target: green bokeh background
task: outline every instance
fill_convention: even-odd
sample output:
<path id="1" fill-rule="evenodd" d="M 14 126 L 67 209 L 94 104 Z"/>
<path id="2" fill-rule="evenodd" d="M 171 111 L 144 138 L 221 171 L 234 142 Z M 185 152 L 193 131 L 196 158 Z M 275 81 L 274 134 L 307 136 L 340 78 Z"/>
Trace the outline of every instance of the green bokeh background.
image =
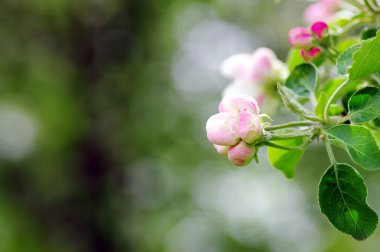
<path id="1" fill-rule="evenodd" d="M 251 51 L 260 46 L 271 47 L 283 61 L 288 50 L 287 30 L 302 23 L 302 11 L 307 3 L 301 0 L 274 1 L 264 0 L 62 0 L 1 0 L 0 5 L 0 251 L 9 252 L 87 252 L 122 251 L 145 252 L 218 252 L 279 251 L 283 252 L 332 251 L 380 251 L 380 231 L 364 242 L 358 242 L 335 230 L 318 210 L 316 192 L 319 179 L 328 165 L 327 155 L 320 144 L 313 145 L 304 156 L 293 180 L 288 180 L 280 172 L 269 166 L 264 149 L 260 154 L 260 163 L 237 169 L 216 153 L 206 139 L 204 126 L 208 116 L 216 112 L 221 92 L 229 82 L 218 74 L 218 65 L 222 59 L 234 53 Z M 370 205 L 380 213 L 380 175 L 360 171 L 368 182 Z M 339 160 L 347 162 L 347 155 L 337 149 Z M 281 110 L 274 118 L 279 121 L 287 119 Z"/>

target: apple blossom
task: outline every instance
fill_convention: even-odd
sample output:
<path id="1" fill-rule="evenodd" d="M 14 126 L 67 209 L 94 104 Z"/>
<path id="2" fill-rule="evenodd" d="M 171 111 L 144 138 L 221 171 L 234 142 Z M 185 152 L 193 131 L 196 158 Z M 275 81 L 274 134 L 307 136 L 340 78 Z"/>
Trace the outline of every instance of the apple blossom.
<path id="1" fill-rule="evenodd" d="M 308 6 L 305 10 L 303 15 L 304 19 L 307 24 L 311 24 L 317 21 L 328 21 L 338 8 L 341 1 L 342 0 L 320 0 Z"/>
<path id="2" fill-rule="evenodd" d="M 214 115 L 209 118 L 206 124 L 207 137 L 210 142 L 214 144 L 215 149 L 221 154 L 225 155 L 227 154 L 229 159 L 236 165 L 245 165 L 251 160 L 256 153 L 257 149 L 254 144 L 263 137 L 263 133 L 259 114 L 260 110 L 255 99 L 246 95 L 232 95 L 224 98 L 219 105 L 219 113 Z"/>
<path id="3" fill-rule="evenodd" d="M 322 52 L 322 48 L 319 47 L 319 45 L 323 45 L 323 41 L 328 35 L 328 26 L 325 22 L 317 21 L 312 24 L 309 28 L 304 27 L 300 27 L 294 28 L 289 31 L 289 41 L 292 46 L 297 49 L 301 49 L 301 55 L 305 61 L 309 61 L 317 57 Z"/>
<path id="4" fill-rule="evenodd" d="M 298 49 L 309 49 L 313 44 L 313 37 L 309 29 L 304 27 L 298 27 L 291 29 L 288 34 L 289 36 L 289 41 L 292 47 Z"/>
<path id="5" fill-rule="evenodd" d="M 266 96 L 266 89 L 262 86 L 271 85 L 275 86 L 278 81 L 282 81 L 288 76 L 288 70 L 285 64 L 278 59 L 273 51 L 267 48 L 262 47 L 255 50 L 253 54 L 243 53 L 234 55 L 226 59 L 221 65 L 220 70 L 223 76 L 233 79 L 231 84 L 226 87 L 223 93 L 223 97 L 235 94 L 245 94 L 253 97 L 257 100 L 259 104 L 263 104 Z"/>
<path id="6" fill-rule="evenodd" d="M 261 126 L 260 117 L 255 114 L 254 114 L 246 109 L 243 109 L 243 111 L 241 111 L 239 121 L 240 119 L 240 124 L 238 128 L 238 133 L 244 142 L 248 143 L 252 143 L 261 138 L 262 136 L 262 131 Z"/>
<path id="7" fill-rule="evenodd" d="M 214 147 L 218 153 L 222 155 L 226 155 L 228 154 L 229 146 L 226 146 L 213 144 L 214 146 Z"/>
<path id="8" fill-rule="evenodd" d="M 309 61 L 319 56 L 322 51 L 321 48 L 315 47 L 317 48 L 312 48 L 309 50 L 303 50 L 301 51 L 301 55 L 305 61 Z"/>
<path id="9" fill-rule="evenodd" d="M 231 96 L 227 96 L 220 102 L 219 107 L 219 112 L 234 112 L 239 113 L 243 111 L 243 110 L 247 110 L 255 114 L 259 114 L 260 110 L 257 101 L 253 98 L 247 95 L 229 95 Z"/>
<path id="10" fill-rule="evenodd" d="M 256 155 L 257 151 L 257 147 L 255 146 L 251 146 L 246 143 L 242 140 L 240 143 L 230 148 L 228 152 L 228 159 L 234 164 L 238 166 L 242 166 L 246 165 L 250 162 L 251 162 L 254 156 Z"/>
<path id="11" fill-rule="evenodd" d="M 313 23 L 311 27 L 310 28 L 311 31 L 316 35 L 318 39 L 321 39 L 327 35 L 328 29 L 328 25 L 324 22 L 320 21 L 316 21 L 318 22 Z"/>
<path id="12" fill-rule="evenodd" d="M 328 34 L 328 25 L 324 22 L 320 21 L 318 21 L 313 23 L 310 27 L 311 28 L 301 27 L 297 27 L 290 30 L 288 34 L 289 36 L 289 41 L 292 47 L 296 49 L 300 49 L 307 50 L 311 48 L 317 43 L 325 38 Z M 313 39 L 316 38 L 316 40 Z"/>
<path id="13" fill-rule="evenodd" d="M 258 48 L 253 54 L 243 53 L 234 55 L 228 58 L 222 63 L 221 68 L 221 72 L 224 76 L 235 79 L 250 81 L 260 83 L 264 82 L 271 75 L 272 69 L 275 64 L 276 58 L 275 54 L 270 49 L 266 48 Z"/>
<path id="14" fill-rule="evenodd" d="M 237 113 L 227 112 L 219 113 L 214 115 L 209 118 L 206 125 L 207 135 L 209 141 L 215 144 L 220 145 L 234 145 L 240 141 L 240 137 L 238 134 L 239 120 L 239 116 Z"/>

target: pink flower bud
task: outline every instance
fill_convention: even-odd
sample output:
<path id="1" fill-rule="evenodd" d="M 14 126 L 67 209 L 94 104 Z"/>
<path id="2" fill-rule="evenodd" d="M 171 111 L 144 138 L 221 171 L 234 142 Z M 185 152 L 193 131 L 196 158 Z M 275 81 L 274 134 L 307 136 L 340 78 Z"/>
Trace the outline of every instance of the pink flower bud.
<path id="1" fill-rule="evenodd" d="M 328 32 L 328 26 L 325 22 L 319 21 L 314 23 L 313 24 L 311 27 L 311 31 L 320 39 L 322 39 Z"/>
<path id="2" fill-rule="evenodd" d="M 206 124 L 206 128 L 207 134 L 208 139 L 211 143 L 219 145 L 230 146 L 234 145 L 240 141 L 240 136 L 238 135 L 239 115 L 236 113 L 228 112 L 223 113 L 219 113 L 214 115 L 209 118 Z"/>
<path id="3" fill-rule="evenodd" d="M 294 37 L 301 34 L 310 34 L 310 30 L 308 28 L 304 27 L 297 27 L 293 28 L 288 32 L 289 38 Z"/>
<path id="4" fill-rule="evenodd" d="M 250 161 L 256 152 L 256 148 L 247 145 L 247 143 L 254 143 L 263 136 L 260 117 L 258 114 L 259 110 L 256 100 L 249 96 L 243 95 L 232 95 L 224 98 L 219 106 L 220 113 L 214 115 L 209 118 L 206 124 L 206 128 L 208 140 L 212 143 L 218 152 L 224 155 L 228 154 L 229 159 L 234 163 L 238 165 L 243 165 Z"/>
<path id="5" fill-rule="evenodd" d="M 257 140 L 261 138 L 262 138 L 263 134 L 262 130 L 261 125 L 260 117 L 257 115 L 250 112 L 246 110 L 243 110 L 240 114 L 240 121 L 238 129 L 238 133 L 244 142 L 249 143 L 253 143 Z"/>
<path id="6" fill-rule="evenodd" d="M 289 31 L 289 41 L 292 47 L 298 49 L 309 49 L 313 44 L 313 37 L 310 32 L 309 29 L 302 27 L 296 27 L 298 28 L 294 28 Z"/>
<path id="7" fill-rule="evenodd" d="M 243 141 L 242 141 L 235 146 L 231 147 L 229 151 L 228 152 L 228 157 L 231 162 L 238 166 L 242 166 L 246 165 L 252 160 L 255 155 L 257 151 L 257 147 L 248 145 Z"/>
<path id="8" fill-rule="evenodd" d="M 309 50 L 308 55 L 310 58 L 315 58 L 323 51 L 319 48 L 313 48 Z"/>
<path id="9" fill-rule="evenodd" d="M 242 94 L 235 94 L 233 95 L 229 95 L 223 98 L 219 105 L 219 111 L 222 112 L 232 112 L 239 113 L 244 109 L 245 109 L 257 115 L 260 111 L 258 104 L 256 100 L 250 96 Z"/>
<path id="10" fill-rule="evenodd" d="M 301 53 L 302 56 L 305 61 L 308 61 L 313 59 L 319 56 L 319 54 L 323 51 L 319 48 L 313 48 L 307 51 L 308 50 L 302 50 Z"/>
<path id="11" fill-rule="evenodd" d="M 307 24 L 311 24 L 317 21 L 327 21 L 334 13 L 334 9 L 330 7 L 332 6 L 327 4 L 323 2 L 318 2 L 308 6 L 305 10 L 303 15 L 304 19 Z M 325 2 L 329 1 L 331 0 L 328 0 Z"/>
<path id="12" fill-rule="evenodd" d="M 219 153 L 222 155 L 227 155 L 230 148 L 230 146 L 226 146 L 218 145 L 214 144 L 214 147 L 217 151 Z"/>

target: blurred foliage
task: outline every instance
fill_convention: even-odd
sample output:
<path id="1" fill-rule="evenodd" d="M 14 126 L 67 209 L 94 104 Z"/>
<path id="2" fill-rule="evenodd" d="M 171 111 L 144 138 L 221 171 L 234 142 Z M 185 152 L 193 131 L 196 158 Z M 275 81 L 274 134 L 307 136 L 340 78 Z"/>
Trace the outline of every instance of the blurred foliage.
<path id="1" fill-rule="evenodd" d="M 314 190 L 323 171 L 317 166 L 322 163 L 327 167 L 326 155 L 317 146 L 304 157 L 293 181 L 286 180 L 280 172 L 270 168 L 265 156 L 261 155 L 261 164 L 239 169 L 231 167 L 222 157 L 218 157 L 204 135 L 204 122 L 216 109 L 220 93 L 226 83 L 217 73 L 217 63 L 229 54 L 266 45 L 273 48 L 284 61 L 287 49 L 287 29 L 301 23 L 300 12 L 306 4 L 302 1 L 237 0 L 159 0 L 82 0 L 1 0 L 0 5 L 0 189 L 0 251 L 10 252 L 37 251 L 89 251 L 180 252 L 221 251 L 375 251 L 379 242 L 379 233 L 364 243 L 359 243 L 337 233 L 318 212 Z M 375 193 L 380 191 L 375 174 L 368 178 L 371 194 L 368 201 L 379 211 L 380 205 Z M 270 214 L 282 211 L 283 217 L 275 220 Z M 304 236 L 310 229 L 312 237 Z"/>

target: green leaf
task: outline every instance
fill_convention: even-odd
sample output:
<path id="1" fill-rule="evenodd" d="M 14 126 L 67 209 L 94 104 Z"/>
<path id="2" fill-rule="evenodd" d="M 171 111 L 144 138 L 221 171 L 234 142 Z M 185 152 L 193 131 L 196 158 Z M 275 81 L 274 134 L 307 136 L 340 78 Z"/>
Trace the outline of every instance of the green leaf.
<path id="1" fill-rule="evenodd" d="M 319 205 L 322 213 L 326 215 L 330 222 L 339 230 L 350 235 L 358 240 L 364 240 L 372 234 L 376 228 L 378 220 L 376 212 L 368 206 L 366 201 L 367 197 L 367 189 L 363 179 L 357 171 L 352 167 L 346 164 L 337 164 L 330 166 L 321 179 L 319 186 L 319 191 L 318 195 Z"/>
<path id="2" fill-rule="evenodd" d="M 286 87 L 281 85 L 278 83 L 277 87 L 282 99 L 284 103 L 288 108 L 291 111 L 309 120 L 321 122 L 323 120 L 322 119 L 314 115 L 314 113 L 309 110 L 301 104 L 298 100 L 298 96 L 290 89 Z"/>
<path id="3" fill-rule="evenodd" d="M 357 44 L 350 47 L 344 51 L 340 54 L 336 61 L 336 64 L 338 68 L 338 73 L 342 75 L 346 75 L 348 70 L 351 66 L 353 61 L 353 55 L 360 47 L 361 46 Z"/>
<path id="4" fill-rule="evenodd" d="M 299 49 L 291 49 L 288 54 L 287 59 L 287 63 L 289 71 L 293 71 L 293 70 L 296 66 L 305 62 L 301 55 L 301 50 Z"/>
<path id="5" fill-rule="evenodd" d="M 373 126 L 377 129 L 379 129 L 380 127 L 380 117 L 376 118 L 371 122 Z M 380 134 L 380 129 L 379 132 Z"/>
<path id="6" fill-rule="evenodd" d="M 294 177 L 295 170 L 298 164 L 304 153 L 304 150 L 286 150 L 280 149 L 273 147 L 268 147 L 268 158 L 272 166 L 280 170 L 284 173 L 287 178 L 291 178 Z M 300 137 L 298 138 L 290 139 L 278 141 L 271 141 L 274 143 L 282 146 L 289 147 L 296 147 L 301 145 L 305 143 L 305 137 Z"/>
<path id="7" fill-rule="evenodd" d="M 285 86 L 295 92 L 298 96 L 306 98 L 308 98 L 313 94 L 315 86 L 316 86 L 318 76 L 317 75 L 317 71 L 314 65 L 309 63 L 305 63 L 295 67 L 295 68 L 291 73 L 287 79 L 285 83 Z"/>
<path id="8" fill-rule="evenodd" d="M 380 59 L 379 61 L 380 55 L 380 33 L 378 30 L 376 37 L 367 40 L 363 40 L 361 45 L 357 52 L 353 54 L 353 62 L 351 68 L 348 70 L 349 74 L 349 80 L 353 80 L 369 76 L 371 74 L 380 72 Z"/>
<path id="9" fill-rule="evenodd" d="M 366 28 L 362 31 L 361 35 L 361 39 L 364 40 L 366 40 L 372 38 L 376 36 L 377 30 L 376 28 Z"/>
<path id="10" fill-rule="evenodd" d="M 370 170 L 375 170 L 380 169 L 380 151 L 375 139 L 369 130 L 365 127 L 357 125 L 339 125 L 331 128 L 326 131 L 327 136 L 330 140 L 332 144 L 344 148 L 348 153 L 351 157 L 354 162 L 359 165 L 365 169 Z"/>
<path id="11" fill-rule="evenodd" d="M 344 51 L 350 47 L 354 45 L 359 43 L 361 41 L 356 38 L 354 38 L 350 37 L 350 38 L 345 39 L 341 41 L 337 42 L 336 47 L 336 48 L 339 52 L 343 52 Z"/>
<path id="12" fill-rule="evenodd" d="M 357 92 L 350 98 L 349 103 L 349 109 L 352 122 L 357 123 L 364 123 L 374 119 L 380 116 L 380 89 L 373 87 L 367 87 L 362 89 Z"/>

